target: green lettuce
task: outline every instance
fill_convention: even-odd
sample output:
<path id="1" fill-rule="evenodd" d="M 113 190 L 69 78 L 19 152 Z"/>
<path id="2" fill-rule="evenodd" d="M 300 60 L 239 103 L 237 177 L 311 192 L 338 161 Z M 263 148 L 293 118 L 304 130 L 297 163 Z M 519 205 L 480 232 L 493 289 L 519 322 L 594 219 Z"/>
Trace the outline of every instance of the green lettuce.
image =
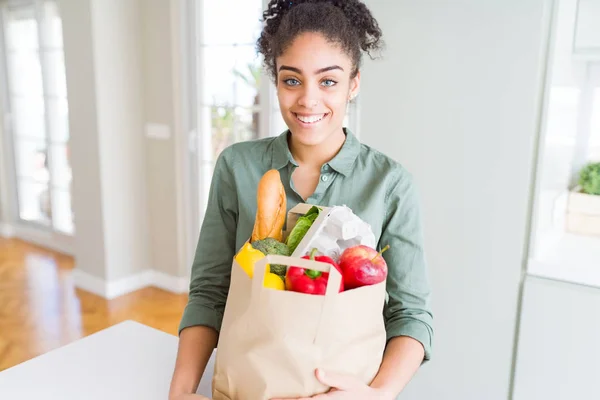
<path id="1" fill-rule="evenodd" d="M 286 243 L 291 253 L 293 253 L 318 216 L 321 210 L 317 207 L 313 205 L 306 214 L 298 218 L 296 224 L 290 233 L 286 241 Z"/>

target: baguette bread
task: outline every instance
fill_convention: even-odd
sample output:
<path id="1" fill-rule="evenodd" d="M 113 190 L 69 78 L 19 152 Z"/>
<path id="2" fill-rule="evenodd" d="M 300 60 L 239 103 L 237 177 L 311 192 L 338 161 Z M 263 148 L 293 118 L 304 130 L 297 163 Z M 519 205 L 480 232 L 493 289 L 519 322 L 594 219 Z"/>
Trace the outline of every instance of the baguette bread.
<path id="1" fill-rule="evenodd" d="M 283 241 L 283 228 L 287 211 L 286 206 L 286 198 L 285 189 L 281 181 L 279 171 L 275 169 L 271 169 L 264 174 L 259 182 L 257 190 L 257 212 L 254 226 L 251 238 L 251 242 L 264 239 L 268 237 L 273 238 L 279 241 Z"/>

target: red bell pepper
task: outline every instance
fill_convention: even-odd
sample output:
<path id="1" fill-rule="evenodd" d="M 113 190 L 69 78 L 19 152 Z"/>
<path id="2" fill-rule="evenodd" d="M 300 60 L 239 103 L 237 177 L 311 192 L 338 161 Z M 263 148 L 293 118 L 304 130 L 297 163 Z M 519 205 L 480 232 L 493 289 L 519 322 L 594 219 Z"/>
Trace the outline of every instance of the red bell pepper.
<path id="1" fill-rule="evenodd" d="M 304 268 L 295 266 L 290 266 L 287 271 L 285 280 L 286 290 L 287 290 L 310 294 L 324 295 L 326 291 L 328 281 L 329 273 Z M 328 263 L 334 266 L 340 273 L 342 272 L 340 267 L 332 258 L 325 256 L 313 256 L 318 249 L 313 249 L 310 255 L 302 257 L 304 259 L 310 259 L 316 261 Z M 339 293 L 344 290 L 343 278 L 340 283 Z"/>

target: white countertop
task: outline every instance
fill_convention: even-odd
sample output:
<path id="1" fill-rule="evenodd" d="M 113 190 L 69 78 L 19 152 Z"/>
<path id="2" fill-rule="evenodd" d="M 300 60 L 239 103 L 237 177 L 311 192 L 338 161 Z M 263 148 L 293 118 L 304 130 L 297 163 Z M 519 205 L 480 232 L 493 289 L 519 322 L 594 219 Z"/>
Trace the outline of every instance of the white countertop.
<path id="1" fill-rule="evenodd" d="M 599 266 L 600 252 L 600 237 L 580 235 L 562 232 L 551 232 L 551 234 L 543 235 L 537 252 L 533 253 L 528 262 L 528 274 L 541 277 L 600 288 L 600 270 Z"/>
<path id="2" fill-rule="evenodd" d="M 48 400 L 130 400 L 134 399 L 155 400 L 166 400 L 176 358 L 178 338 L 155 329 L 132 321 L 126 321 L 0 372 L 0 399 L 23 400 L 43 399 Z M 197 393 L 211 398 L 211 382 L 214 365 L 214 352 Z"/>

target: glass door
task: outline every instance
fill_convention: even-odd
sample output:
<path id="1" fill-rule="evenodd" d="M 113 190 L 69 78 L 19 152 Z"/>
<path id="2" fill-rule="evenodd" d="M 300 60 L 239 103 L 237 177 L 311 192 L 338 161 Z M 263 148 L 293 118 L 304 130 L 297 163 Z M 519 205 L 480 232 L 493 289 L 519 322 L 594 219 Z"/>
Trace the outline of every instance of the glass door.
<path id="1" fill-rule="evenodd" d="M 5 117 L 12 141 L 18 218 L 22 222 L 69 235 L 74 234 L 74 225 L 71 207 L 71 169 L 69 159 L 68 107 L 61 22 L 56 2 L 48 0 L 10 1 L 2 7 L 2 16 L 7 85 L 5 97 L 8 103 Z"/>

